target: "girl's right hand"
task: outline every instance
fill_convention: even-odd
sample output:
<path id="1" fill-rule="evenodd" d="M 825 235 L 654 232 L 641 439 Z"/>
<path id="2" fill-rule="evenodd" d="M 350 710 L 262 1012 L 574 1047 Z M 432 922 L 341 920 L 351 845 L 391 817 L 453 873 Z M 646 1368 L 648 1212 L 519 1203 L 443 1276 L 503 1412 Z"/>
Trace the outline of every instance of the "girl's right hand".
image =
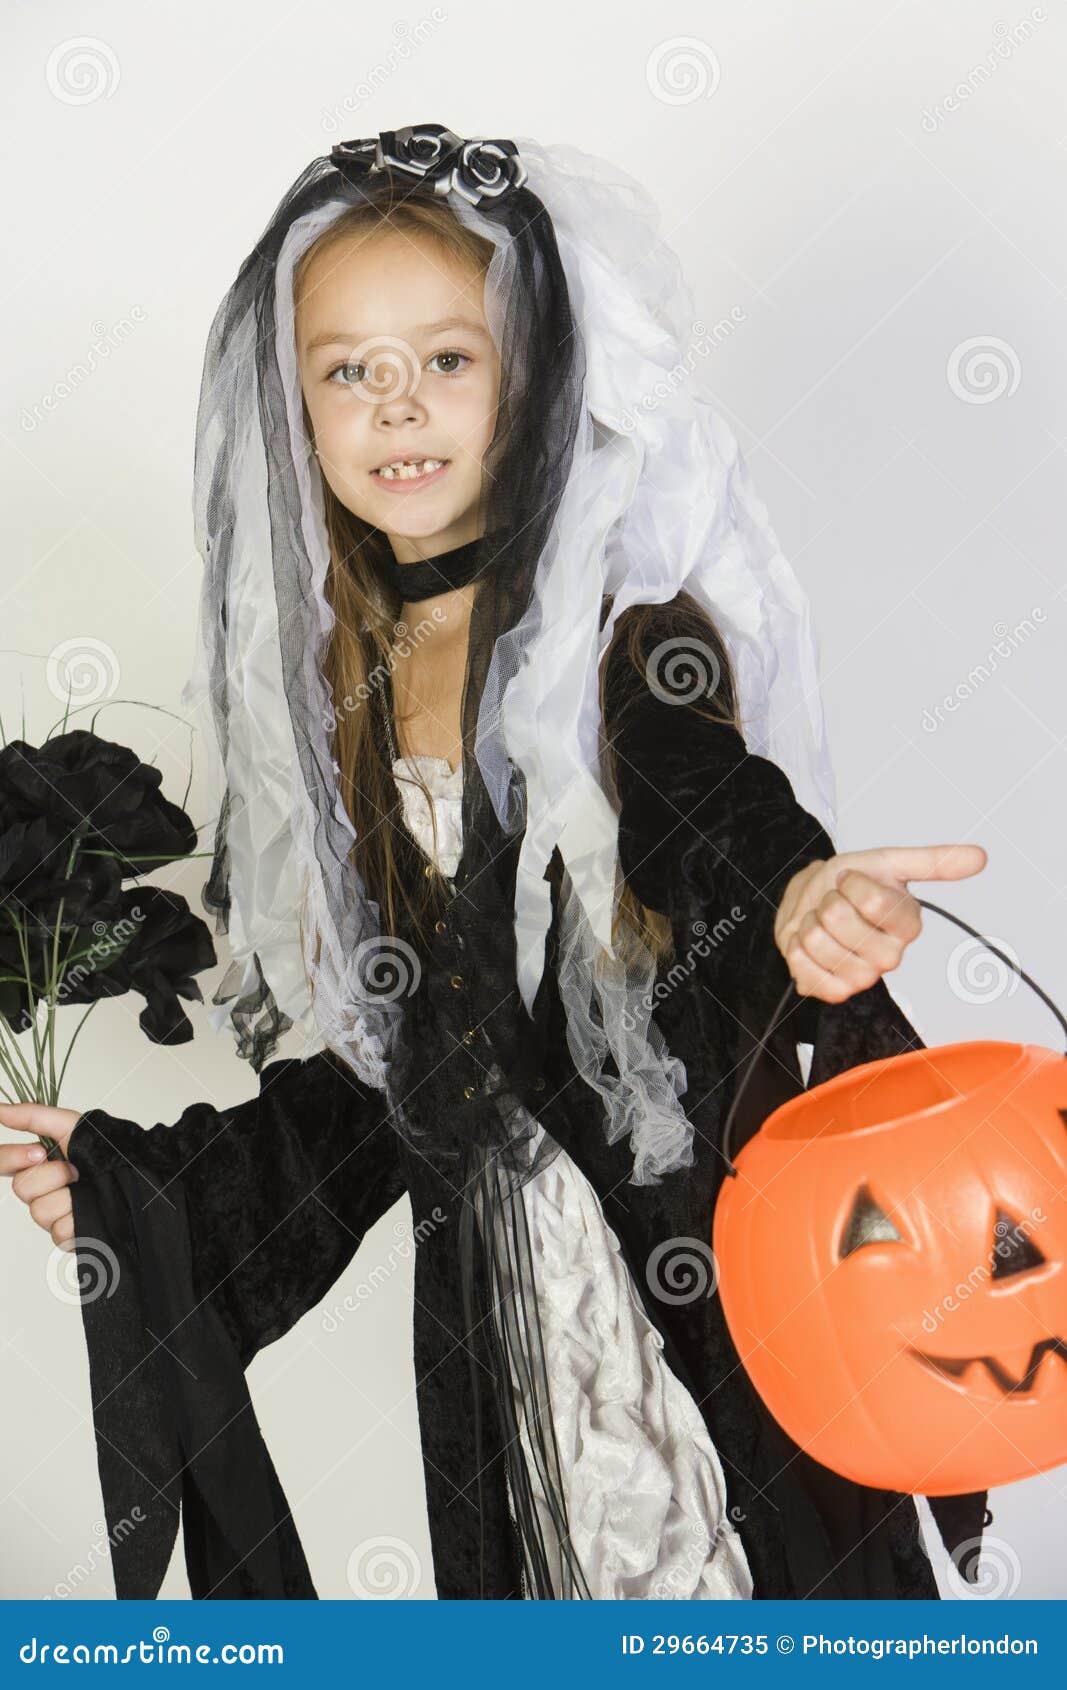
<path id="1" fill-rule="evenodd" d="M 39 1144 L 8 1143 L 0 1145 L 0 1176 L 12 1176 L 12 1189 L 27 1206 L 34 1221 L 49 1233 L 57 1247 L 66 1248 L 75 1234 L 70 1185 L 79 1176 L 76 1166 L 61 1158 L 47 1159 L 44 1147 Z M 56 1140 L 64 1157 L 73 1128 L 81 1117 L 78 1112 L 31 1103 L 0 1104 L 0 1126 L 42 1135 Z"/>

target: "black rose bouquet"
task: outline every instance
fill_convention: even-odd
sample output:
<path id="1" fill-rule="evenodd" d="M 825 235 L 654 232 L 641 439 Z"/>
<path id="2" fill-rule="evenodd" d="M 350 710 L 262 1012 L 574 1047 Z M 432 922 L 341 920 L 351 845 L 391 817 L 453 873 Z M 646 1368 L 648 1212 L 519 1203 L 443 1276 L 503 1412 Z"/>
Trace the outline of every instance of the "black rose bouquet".
<path id="1" fill-rule="evenodd" d="M 143 763 L 131 749 L 79 728 L 49 737 L 38 747 L 16 738 L 0 748 L 0 1092 L 8 1102 L 34 1101 L 57 1106 L 67 1060 L 90 1012 L 99 1000 L 133 991 L 145 1000 L 138 1022 L 151 1042 L 177 1045 L 193 1038 L 193 1028 L 179 1000 L 204 1001 L 195 975 L 216 963 L 211 933 L 178 893 L 138 882 L 153 869 L 195 853 L 197 831 L 184 810 L 161 794 L 161 771 Z M 65 1004 L 89 1006 L 77 1024 L 58 1074 L 56 1066 L 56 1008 Z"/>

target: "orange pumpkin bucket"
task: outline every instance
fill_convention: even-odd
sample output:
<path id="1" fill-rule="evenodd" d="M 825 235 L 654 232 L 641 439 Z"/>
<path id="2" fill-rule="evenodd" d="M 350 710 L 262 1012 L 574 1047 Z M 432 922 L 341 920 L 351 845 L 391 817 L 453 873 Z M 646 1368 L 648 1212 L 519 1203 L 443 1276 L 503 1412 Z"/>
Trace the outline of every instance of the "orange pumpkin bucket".
<path id="1" fill-rule="evenodd" d="M 860 1065 L 777 1107 L 740 1151 L 718 1196 L 712 1238 L 724 1316 L 737 1352 L 762 1400 L 787 1433 L 816 1460 L 857 1483 L 909 1493 L 939 1495 L 981 1491 L 1067 1463 L 1067 1066 L 1064 1055 L 1041 1047 L 986 1040 L 929 1048 Z M 751 1063 L 731 1107 L 727 1132 Z M 1050 999 L 1016 968 L 1060 1017 Z"/>

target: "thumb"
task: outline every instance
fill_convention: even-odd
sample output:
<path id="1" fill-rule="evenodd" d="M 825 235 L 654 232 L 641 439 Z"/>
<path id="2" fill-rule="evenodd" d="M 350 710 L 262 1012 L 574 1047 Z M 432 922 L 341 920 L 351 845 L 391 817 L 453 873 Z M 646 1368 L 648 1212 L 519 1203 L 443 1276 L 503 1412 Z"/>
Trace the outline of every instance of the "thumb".
<path id="1" fill-rule="evenodd" d="M 876 878 L 902 883 L 912 880 L 956 880 L 972 876 L 984 868 L 988 860 L 988 853 L 979 844 L 957 844 L 887 847 L 849 854 L 854 866 Z"/>
<path id="2" fill-rule="evenodd" d="M 57 1140 L 62 1156 L 66 1159 L 68 1142 L 75 1126 L 81 1117 L 76 1111 L 56 1108 L 32 1102 L 22 1102 L 11 1104 L 0 1104 L 0 1126 Z"/>

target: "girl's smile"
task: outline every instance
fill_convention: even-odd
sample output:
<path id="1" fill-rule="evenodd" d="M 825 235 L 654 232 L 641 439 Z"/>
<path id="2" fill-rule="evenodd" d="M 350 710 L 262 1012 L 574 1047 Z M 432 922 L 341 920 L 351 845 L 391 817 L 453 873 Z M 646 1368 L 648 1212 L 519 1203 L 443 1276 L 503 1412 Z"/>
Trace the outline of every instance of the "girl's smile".
<path id="1" fill-rule="evenodd" d="M 385 490 L 393 494 L 419 491 L 426 486 L 441 480 L 448 468 L 451 460 L 430 458 L 420 459 L 408 459 L 398 458 L 370 472 L 372 479 Z"/>

